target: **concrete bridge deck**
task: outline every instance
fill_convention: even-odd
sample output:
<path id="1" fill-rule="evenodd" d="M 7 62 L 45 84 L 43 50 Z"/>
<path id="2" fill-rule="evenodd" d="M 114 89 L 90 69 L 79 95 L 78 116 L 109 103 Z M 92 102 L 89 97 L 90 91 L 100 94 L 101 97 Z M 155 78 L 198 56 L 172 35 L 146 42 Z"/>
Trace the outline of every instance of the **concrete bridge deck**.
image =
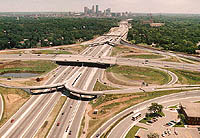
<path id="1" fill-rule="evenodd" d="M 97 57 L 91 56 L 75 55 L 57 55 L 55 59 L 53 59 L 53 61 L 58 62 L 67 62 L 82 63 L 91 63 L 102 64 L 106 65 L 104 64 L 115 65 L 116 63 L 116 58 L 114 57 Z"/>

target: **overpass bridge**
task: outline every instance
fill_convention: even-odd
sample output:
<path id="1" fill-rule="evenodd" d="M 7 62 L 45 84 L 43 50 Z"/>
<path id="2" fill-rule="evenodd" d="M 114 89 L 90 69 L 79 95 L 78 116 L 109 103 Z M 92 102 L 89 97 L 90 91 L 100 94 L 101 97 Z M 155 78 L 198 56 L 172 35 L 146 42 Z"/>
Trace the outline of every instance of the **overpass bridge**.
<path id="1" fill-rule="evenodd" d="M 31 91 L 36 90 L 46 90 L 44 89 L 48 90 L 48 88 L 51 92 L 53 88 L 59 89 L 60 88 L 64 89 L 63 88 L 71 93 L 79 94 L 80 96 L 84 95 L 89 96 L 94 96 L 103 95 L 103 92 L 101 91 L 87 91 L 83 90 L 73 87 L 73 86 L 77 80 L 82 74 L 81 72 L 76 72 L 70 79 L 62 83 L 52 84 L 48 85 L 34 86 L 26 86 L 22 87 L 14 86 L 10 86 L 2 84 L 0 84 L 1 87 L 16 89 L 21 89 L 26 91 L 30 93 L 31 94 L 35 94 Z"/>
<path id="2" fill-rule="evenodd" d="M 58 64 L 65 65 L 77 65 L 81 66 L 100 67 L 100 68 L 109 67 L 116 64 L 116 57 L 97 57 L 91 56 L 75 55 L 59 55 L 54 59 L 52 60 Z"/>

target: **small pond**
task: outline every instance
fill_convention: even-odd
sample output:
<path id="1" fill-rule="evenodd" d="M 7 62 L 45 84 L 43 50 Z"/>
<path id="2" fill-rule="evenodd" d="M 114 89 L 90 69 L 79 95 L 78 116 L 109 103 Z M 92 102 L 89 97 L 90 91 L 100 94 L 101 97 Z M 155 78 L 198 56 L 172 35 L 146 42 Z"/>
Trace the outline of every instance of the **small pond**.
<path id="1" fill-rule="evenodd" d="M 1 77 L 5 77 L 18 78 L 26 78 L 38 76 L 40 74 L 34 73 L 6 73 L 1 75 L 0 76 Z"/>

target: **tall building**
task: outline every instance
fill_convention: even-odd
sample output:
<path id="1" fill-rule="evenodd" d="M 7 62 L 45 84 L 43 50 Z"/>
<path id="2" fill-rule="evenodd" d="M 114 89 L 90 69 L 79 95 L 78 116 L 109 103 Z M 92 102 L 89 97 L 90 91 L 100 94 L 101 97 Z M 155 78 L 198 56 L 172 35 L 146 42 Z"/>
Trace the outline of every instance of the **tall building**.
<path id="1" fill-rule="evenodd" d="M 111 14 L 111 8 L 108 8 L 108 10 L 107 8 L 105 12 L 107 13 L 105 14 L 110 16 Z"/>
<path id="2" fill-rule="evenodd" d="M 99 12 L 99 5 L 96 5 L 96 14 L 100 13 Z"/>
<path id="3" fill-rule="evenodd" d="M 93 4 L 92 9 L 92 13 L 95 13 L 95 6 Z"/>
<path id="4" fill-rule="evenodd" d="M 89 10 L 89 8 L 88 7 L 84 7 L 84 14 L 87 15 Z"/>

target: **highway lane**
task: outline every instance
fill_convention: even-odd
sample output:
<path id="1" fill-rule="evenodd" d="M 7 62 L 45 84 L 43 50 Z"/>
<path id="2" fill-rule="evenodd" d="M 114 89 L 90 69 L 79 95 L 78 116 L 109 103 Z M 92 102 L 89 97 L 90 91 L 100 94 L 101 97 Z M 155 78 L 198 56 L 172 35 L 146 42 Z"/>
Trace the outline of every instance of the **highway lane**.
<path id="1" fill-rule="evenodd" d="M 17 137 L 19 135 L 19 131 L 21 130 L 21 134 L 23 133 L 22 130 L 23 131 L 29 126 L 31 122 L 29 121 L 33 121 L 33 120 L 35 116 L 33 116 L 33 118 L 32 119 L 30 115 L 38 115 L 36 114 L 39 113 L 46 103 L 46 106 L 50 100 L 50 99 L 54 99 L 55 102 L 56 100 L 56 96 L 53 96 L 57 94 L 59 93 L 54 94 L 44 95 L 39 95 L 33 96 L 33 98 L 26 103 L 25 106 L 22 106 L 21 110 L 20 110 L 11 118 L 15 119 L 15 121 L 12 125 L 9 121 L 0 129 L 0 133 L 2 137 L 14 136 L 14 138 L 16 133 Z M 53 82 L 49 81 L 46 83 L 55 83 L 59 82 L 62 77 L 62 73 L 66 70 L 64 67 L 58 71 L 57 75 L 53 81 Z M 64 68 L 64 70 L 62 69 Z"/>
<path id="2" fill-rule="evenodd" d="M 57 123 L 59 122 L 63 122 L 62 118 L 62 113 L 59 114 L 58 118 L 59 118 L 54 124 L 48 136 L 49 137 L 66 137 L 67 135 L 70 137 L 78 137 L 79 127 L 76 126 L 80 126 L 81 120 L 85 110 L 87 103 L 86 101 L 75 101 L 72 105 L 64 106 L 62 110 L 63 111 L 71 111 L 70 106 L 72 106 L 73 114 L 72 116 L 65 116 L 65 123 L 61 125 L 59 129 L 58 125 L 56 128 Z M 81 77 L 76 85 L 77 85 L 77 88 L 85 90 L 92 90 L 95 84 L 97 79 L 99 76 L 99 69 L 95 68 L 82 67 L 86 70 L 85 72 Z M 93 56 L 100 56 L 104 54 L 104 52 L 109 51 L 110 47 L 111 46 L 105 45 L 101 47 L 103 48 L 95 48 L 98 50 L 95 50 L 91 51 L 90 55 Z M 75 107 L 77 108 L 73 108 L 74 106 L 73 104 L 79 105 Z M 68 135 L 69 131 L 73 132 L 70 134 L 72 135 Z M 68 99 L 70 100 L 66 102 L 68 102 L 72 101 L 72 99 Z M 86 51 L 84 54 L 88 54 Z M 75 120 L 76 121 L 71 121 L 71 120 Z M 90 81 L 87 80 L 90 79 Z M 74 112 L 77 111 L 77 113 Z M 102 50 L 99 50 L 100 49 Z"/>
<path id="3" fill-rule="evenodd" d="M 18 119 L 19 121 L 16 121 L 8 130 L 10 131 L 6 131 L 6 134 L 0 133 L 5 137 L 9 135 L 15 136 L 24 135 L 30 134 L 29 136 L 32 137 L 32 134 L 33 134 L 37 131 L 32 130 L 35 129 L 35 130 L 39 129 L 39 128 L 44 121 L 41 117 L 46 115 L 47 111 L 51 111 L 53 107 L 53 105 L 51 103 L 51 98 L 53 102 L 57 96 L 53 96 L 54 95 L 55 94 L 48 94 L 52 96 L 34 96 L 32 97 L 36 97 L 36 100 L 33 100 L 34 102 L 33 106 L 32 103 L 28 101 L 27 104 L 28 105 L 27 107 L 23 106 L 21 109 L 25 108 L 23 109 L 27 110 L 23 113 L 24 112 L 19 113 L 20 116 L 23 116 L 19 119 Z M 19 131 L 15 132 L 13 132 L 14 128 L 15 127 L 19 127 L 22 119 L 22 117 L 26 116 L 26 114 L 30 113 L 31 115 L 31 108 L 37 105 L 37 104 L 42 105 L 38 108 L 43 109 L 41 113 L 42 114 L 37 115 L 37 117 L 33 116 L 35 117 L 34 120 L 30 120 L 30 122 L 24 121 L 23 124 L 26 124 L 26 128 L 22 130 L 23 131 L 19 133 Z M 22 59 L 26 59 L 29 58 L 30 60 L 35 58 L 36 60 L 39 59 L 48 59 L 49 57 L 45 55 L 44 55 L 39 58 L 37 56 L 39 55 L 20 55 L 22 56 L 17 55 Z M 64 79 L 65 74 L 61 74 L 59 73 L 59 80 L 63 81 Z M 41 124 L 36 124 L 36 126 L 35 127 L 34 125 L 36 120 L 40 120 L 41 122 Z M 41 101 L 42 101 L 46 103 L 46 104 L 43 108 L 43 106 L 42 102 L 38 102 Z M 55 76 L 54 78 L 55 80 L 58 76 Z M 28 116 L 27 115 L 27 120 L 29 120 Z M 33 133 L 31 134 L 29 132 L 30 132 L 33 131 Z M 43 97 L 41 98 L 37 98 L 38 97 Z M 33 125 L 34 127 L 30 127 Z M 9 133 L 12 131 L 13 133 Z M 11 58 L 13 57 L 9 58 L 10 59 L 13 59 Z M 16 115 L 15 113 L 16 117 L 18 114 Z M 25 126 L 23 125 L 22 125 L 20 126 Z M 25 57 L 20 57 L 23 56 Z M 48 100 L 46 101 L 43 100 Z M 9 120 L 8 123 L 9 125 Z M 30 130 L 32 131 L 27 131 Z M 17 118 L 15 119 L 17 120 Z M 25 131 L 26 129 L 26 133 Z M 44 98 L 45 97 L 47 98 Z M 38 119 L 39 118 L 41 119 Z M 30 124 L 32 125 L 29 125 Z"/>
<path id="4" fill-rule="evenodd" d="M 54 124 L 54 126 L 48 136 L 49 137 L 62 137 L 66 136 L 69 132 L 70 131 L 74 132 L 69 136 L 72 137 L 77 137 L 77 135 L 79 131 L 79 127 L 76 127 L 80 125 L 83 114 L 85 110 L 85 108 L 87 104 L 87 102 L 83 101 L 77 101 L 73 103 L 77 105 L 79 104 L 79 106 L 72 110 L 77 110 L 78 113 L 72 115 L 74 116 L 68 116 L 68 119 L 65 120 L 72 120 L 72 118 L 75 118 L 73 122 L 66 121 L 66 122 L 64 125 L 63 123 L 60 129 L 58 128 L 60 127 L 56 127 L 56 125 L 58 122 L 62 122 L 61 118 L 62 114 L 60 113 L 61 114 L 57 117 L 60 118 Z M 96 82 L 96 80 L 98 76 L 96 72 L 98 72 L 98 70 L 97 68 L 81 67 L 84 68 L 86 70 L 83 74 L 77 83 L 77 88 L 85 90 L 88 90 L 88 87 L 91 91 L 92 90 Z M 64 111 L 69 111 L 71 107 L 67 106 L 66 107 L 62 107 L 66 109 L 61 109 Z M 102 50 L 106 49 L 107 50 L 109 49 L 106 47 L 104 48 L 102 48 Z M 96 55 L 102 54 L 103 53 L 99 52 L 100 53 Z M 92 55 L 96 54 L 95 51 Z M 68 131 L 64 130 L 68 128 Z M 71 101 L 72 99 L 68 100 Z M 70 106 L 74 107 L 73 105 Z M 87 80 L 90 79 L 90 81 Z M 78 111 L 77 109 L 78 107 Z M 59 134 L 58 132 L 59 131 Z"/>
<path id="5" fill-rule="evenodd" d="M 36 133 L 37 131 L 42 125 L 46 119 L 48 115 L 53 109 L 54 105 L 56 104 L 56 100 L 54 98 L 47 108 L 43 110 L 45 112 L 41 113 L 41 116 L 38 116 L 34 121 L 29 128 L 29 129 L 26 130 L 26 133 L 24 133 L 23 137 L 33 137 Z M 65 81 L 66 79 L 70 74 L 73 68 L 73 67 L 68 66 L 66 70 L 66 72 L 64 72 L 62 77 L 60 81 Z M 59 97 L 59 99 L 61 95 L 60 91 L 59 93 L 55 94 L 60 96 Z M 81 69 L 77 67 L 76 69 L 77 71 Z M 45 113 L 46 111 L 46 115 Z"/>
<path id="6" fill-rule="evenodd" d="M 184 70 L 196 71 L 200 71 L 200 64 L 193 64 L 183 63 L 185 64 L 181 63 L 171 62 L 160 61 L 152 60 L 148 60 L 148 62 L 145 62 L 145 59 L 138 59 L 122 58 L 117 58 L 117 61 L 116 61 L 118 65 L 123 65 L 138 66 L 151 66 L 163 68 L 172 68 Z"/>
<path id="7" fill-rule="evenodd" d="M 30 106 L 31 105 L 39 98 L 37 97 L 43 97 L 41 96 L 36 95 L 32 96 L 19 110 L 13 115 L 15 116 L 11 116 L 13 117 L 9 119 L 0 129 L 0 136 L 2 136 L 13 124 L 10 123 L 11 119 L 15 119 L 16 122 L 17 120 Z M 50 84 L 52 82 L 54 78 L 52 77 L 44 84 Z M 64 71 L 64 68 L 57 68 L 58 70 L 57 74 L 56 74 L 57 76 L 60 72 Z"/>
<path id="8" fill-rule="evenodd" d="M 152 103 L 154 102 L 159 103 L 166 101 L 169 101 L 175 99 L 175 100 L 180 98 L 197 97 L 197 96 L 200 97 L 200 90 L 193 90 L 195 91 L 181 92 L 183 93 L 172 94 L 160 97 L 146 101 L 138 104 L 127 109 L 122 112 L 121 112 L 109 120 L 100 127 L 91 137 L 92 138 L 96 138 L 97 133 L 98 134 L 102 135 L 112 124 L 122 117 L 135 110 L 138 111 L 138 110 L 142 110 L 146 108 Z"/>
<path id="9" fill-rule="evenodd" d="M 125 138 L 126 135 L 129 129 L 130 128 L 135 124 L 137 124 L 137 121 L 135 121 L 135 122 L 131 120 L 133 115 L 133 114 L 129 116 L 124 119 L 115 127 L 113 129 L 108 137 L 109 138 L 117 138 L 115 137 L 121 138 Z M 184 97 L 174 98 L 167 100 L 158 102 L 160 103 L 158 104 L 161 104 L 166 107 L 172 105 L 179 104 L 180 102 L 189 101 L 199 100 L 200 98 L 200 96 L 196 96 L 192 97 Z M 133 108 L 133 110 L 135 113 L 139 112 L 143 115 L 142 116 L 141 118 L 145 117 L 145 113 L 148 111 L 147 108 L 139 110 L 137 108 Z"/>

